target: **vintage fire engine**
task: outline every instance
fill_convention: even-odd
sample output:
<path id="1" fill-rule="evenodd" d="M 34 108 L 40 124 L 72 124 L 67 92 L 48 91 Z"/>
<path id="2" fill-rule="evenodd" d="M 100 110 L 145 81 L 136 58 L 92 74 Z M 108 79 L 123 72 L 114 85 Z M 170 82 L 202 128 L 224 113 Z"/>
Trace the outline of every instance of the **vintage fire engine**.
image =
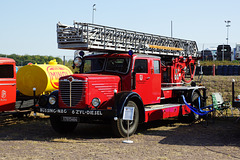
<path id="1" fill-rule="evenodd" d="M 115 134 L 120 137 L 127 137 L 127 123 L 123 118 L 124 106 L 135 107 L 133 119 L 130 123 L 129 134 L 131 135 L 135 133 L 139 123 L 141 123 L 173 117 L 181 117 L 185 116 L 192 120 L 200 117 L 193 113 L 182 101 L 181 95 L 184 95 L 188 101 L 193 107 L 198 107 L 199 96 L 203 107 L 206 100 L 206 89 L 202 86 L 198 86 L 192 81 L 195 72 L 196 62 L 200 58 L 195 41 L 186 40 L 173 38 L 104 26 L 94 24 L 74 22 L 72 26 L 57 23 L 57 32 L 58 48 L 76 50 L 75 54 L 74 67 L 79 67 L 79 72 L 72 75 L 61 77 L 59 80 L 59 90 L 51 93 L 48 97 L 44 96 L 40 97 L 39 104 L 39 111 L 50 116 L 50 121 L 54 130 L 60 133 L 67 133 L 73 131 L 79 122 L 89 122 L 87 123 L 101 122 L 110 123 Z M 85 56 L 83 51 L 93 52 Z"/>

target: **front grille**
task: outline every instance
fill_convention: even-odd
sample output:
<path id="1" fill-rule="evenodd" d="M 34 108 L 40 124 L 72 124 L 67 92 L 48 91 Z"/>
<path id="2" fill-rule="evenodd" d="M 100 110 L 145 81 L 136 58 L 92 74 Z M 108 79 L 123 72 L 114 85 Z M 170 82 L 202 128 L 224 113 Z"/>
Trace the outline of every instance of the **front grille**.
<path id="1" fill-rule="evenodd" d="M 85 96 L 85 91 L 87 87 L 87 83 L 86 81 L 73 79 L 72 81 L 64 80 L 60 80 L 59 83 L 59 89 L 61 96 L 61 98 L 64 103 L 65 104 L 70 107 L 76 106 L 78 103 L 83 101 Z"/>

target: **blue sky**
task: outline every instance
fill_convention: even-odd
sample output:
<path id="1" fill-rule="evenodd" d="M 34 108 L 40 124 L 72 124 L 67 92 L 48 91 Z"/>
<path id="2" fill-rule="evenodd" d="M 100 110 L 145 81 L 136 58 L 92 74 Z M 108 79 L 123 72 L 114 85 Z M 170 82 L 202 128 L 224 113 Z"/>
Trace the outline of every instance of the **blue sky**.
<path id="1" fill-rule="evenodd" d="M 231 20 L 231 25 L 229 32 L 229 43 L 233 48 L 235 44 L 240 42 L 240 0 L 197 0 L 132 0 L 54 0 L 0 0 L 0 54 L 39 55 L 46 55 L 57 56 L 61 58 L 65 55 L 69 59 L 73 57 L 73 51 L 65 50 L 61 50 L 57 48 L 56 33 L 56 25 L 59 21 L 64 24 L 72 25 L 74 20 L 76 21 L 90 23 L 92 22 L 92 6 L 96 3 L 96 9 L 94 21 L 97 24 L 105 25 L 124 29 L 133 30 L 166 36 L 170 36 L 171 32 L 171 20 L 173 23 L 173 37 L 194 40 L 198 43 L 199 50 L 209 47 L 217 47 L 218 44 L 226 43 L 226 38 L 227 32 L 225 20 Z"/>

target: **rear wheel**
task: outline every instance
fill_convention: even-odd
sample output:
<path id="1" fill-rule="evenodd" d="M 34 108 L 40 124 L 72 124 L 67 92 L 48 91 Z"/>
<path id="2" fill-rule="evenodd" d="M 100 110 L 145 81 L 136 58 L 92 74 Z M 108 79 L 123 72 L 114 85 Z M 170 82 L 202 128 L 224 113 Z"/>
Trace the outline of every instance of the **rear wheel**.
<path id="1" fill-rule="evenodd" d="M 194 113 L 194 112 L 191 111 L 189 114 L 185 115 L 182 114 L 182 111 L 179 116 L 180 117 L 178 117 L 180 121 L 190 123 L 188 122 L 193 122 L 199 119 L 199 115 Z M 191 106 L 193 106 L 193 107 L 198 109 L 199 107 L 198 97 L 200 97 L 200 95 L 196 92 L 195 91 L 190 99 L 192 102 L 191 101 Z"/>
<path id="2" fill-rule="evenodd" d="M 60 116 L 52 115 L 51 114 L 50 119 L 51 125 L 53 129 L 57 132 L 61 134 L 65 134 L 73 132 L 73 131 L 77 126 L 78 123 L 76 122 L 63 122 L 62 123 L 61 118 Z"/>
<path id="3" fill-rule="evenodd" d="M 123 119 L 122 115 L 120 119 L 119 117 L 119 119 L 115 121 L 115 120 L 113 121 L 112 126 L 114 134 L 119 137 L 127 137 L 127 133 L 128 125 L 127 120 L 123 120 Z M 137 106 L 135 102 L 131 101 L 128 101 L 126 105 L 124 106 L 130 107 L 134 107 L 134 113 L 133 120 L 131 121 L 129 121 L 129 136 L 130 136 L 136 132 L 138 126 L 139 120 L 139 111 Z"/>
<path id="4" fill-rule="evenodd" d="M 196 92 L 194 92 L 192 96 L 192 99 L 191 106 L 197 109 L 199 109 L 199 104 L 198 97 L 200 97 L 200 95 Z M 201 117 L 199 115 L 191 111 L 191 113 L 189 115 L 189 120 L 192 122 L 197 120 Z"/>

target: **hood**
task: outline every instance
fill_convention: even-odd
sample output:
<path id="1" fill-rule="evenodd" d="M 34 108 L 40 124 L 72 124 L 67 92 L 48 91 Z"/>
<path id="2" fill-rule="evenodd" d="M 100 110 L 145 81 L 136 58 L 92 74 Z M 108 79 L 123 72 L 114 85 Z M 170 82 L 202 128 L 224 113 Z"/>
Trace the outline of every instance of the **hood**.
<path id="1" fill-rule="evenodd" d="M 61 108 L 72 107 L 84 109 L 89 108 L 94 108 L 91 103 L 94 98 L 99 98 L 101 103 L 99 107 L 101 106 L 108 101 L 114 96 L 114 92 L 115 88 L 118 92 L 121 89 L 120 78 L 119 76 L 111 75 L 89 74 L 73 74 L 75 75 L 65 76 L 60 78 L 59 81 L 59 107 Z"/>

